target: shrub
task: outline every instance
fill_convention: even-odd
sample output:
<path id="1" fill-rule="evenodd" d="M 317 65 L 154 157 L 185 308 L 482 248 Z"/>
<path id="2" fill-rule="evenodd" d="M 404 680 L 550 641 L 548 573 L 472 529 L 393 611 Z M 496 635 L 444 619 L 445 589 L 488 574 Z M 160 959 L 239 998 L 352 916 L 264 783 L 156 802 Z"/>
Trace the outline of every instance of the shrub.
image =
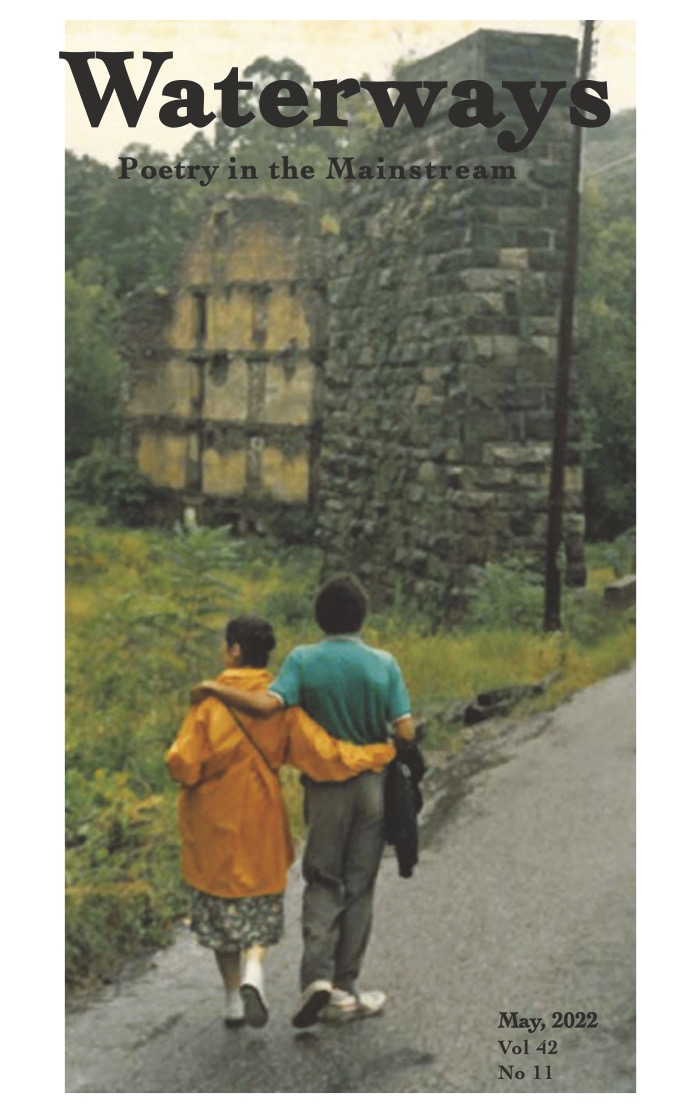
<path id="1" fill-rule="evenodd" d="M 595 546 L 594 550 L 601 560 L 610 566 L 617 578 L 635 572 L 636 564 L 636 529 L 632 528 L 616 537 L 613 541 Z"/>
<path id="2" fill-rule="evenodd" d="M 66 983 L 71 990 L 82 987 L 89 982 L 110 978 L 112 972 L 132 950 L 162 947 L 170 942 L 169 925 L 159 922 L 158 913 L 159 896 L 145 881 L 99 885 L 83 884 L 66 888 Z"/>
<path id="3" fill-rule="evenodd" d="M 542 576 L 520 558 L 510 557 L 477 570 L 468 597 L 468 607 L 463 628 L 467 632 L 481 629 L 499 631 L 524 630 L 539 634 L 543 629 L 544 595 Z M 596 571 L 598 585 L 591 589 L 563 587 L 561 599 L 562 630 L 577 642 L 590 646 L 629 627 L 633 612 L 613 612 L 604 605 L 600 580 L 611 578 L 610 571 L 618 575 L 634 566 L 634 545 L 635 533 L 623 535 L 610 545 L 593 546 L 588 553 L 601 564 L 607 565 L 606 569 Z"/>
<path id="4" fill-rule="evenodd" d="M 105 977 L 129 952 L 167 944 L 170 924 L 184 909 L 184 892 L 178 876 L 178 843 L 174 828 L 174 809 L 168 796 L 139 797 L 131 787 L 127 773 L 97 770 L 91 779 L 70 768 L 66 782 L 66 975 L 69 988 Z"/>
<path id="5" fill-rule="evenodd" d="M 465 628 L 496 628 L 504 630 L 516 628 L 541 630 L 543 617 L 543 578 L 520 558 L 510 557 L 501 561 L 490 563 L 483 568 L 474 569 L 472 582 L 467 594 L 467 607 L 465 619 Z"/>
<path id="6" fill-rule="evenodd" d="M 159 492 L 134 463 L 122 457 L 99 448 L 68 466 L 66 472 L 66 489 L 67 511 L 71 518 L 77 513 L 80 519 L 84 507 L 91 507 L 93 518 L 102 523 L 116 523 L 132 526 L 143 526 L 153 521 L 153 507 Z"/>

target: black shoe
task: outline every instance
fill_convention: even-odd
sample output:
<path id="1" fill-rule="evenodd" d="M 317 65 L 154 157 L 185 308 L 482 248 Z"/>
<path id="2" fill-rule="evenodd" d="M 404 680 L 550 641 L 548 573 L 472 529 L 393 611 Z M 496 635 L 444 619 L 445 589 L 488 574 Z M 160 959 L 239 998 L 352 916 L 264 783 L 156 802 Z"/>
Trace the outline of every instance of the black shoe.
<path id="1" fill-rule="evenodd" d="M 318 980 L 310 983 L 302 994 L 300 1006 L 292 1020 L 292 1025 L 300 1030 L 311 1026 L 318 1022 L 321 1011 L 328 1005 L 331 995 L 332 986 L 329 980 Z"/>
<path id="2" fill-rule="evenodd" d="M 240 993 L 244 1003 L 245 1021 L 249 1026 L 256 1028 L 261 1028 L 265 1026 L 269 1018 L 268 1009 L 262 991 L 252 983 L 243 983 L 240 988 Z"/>

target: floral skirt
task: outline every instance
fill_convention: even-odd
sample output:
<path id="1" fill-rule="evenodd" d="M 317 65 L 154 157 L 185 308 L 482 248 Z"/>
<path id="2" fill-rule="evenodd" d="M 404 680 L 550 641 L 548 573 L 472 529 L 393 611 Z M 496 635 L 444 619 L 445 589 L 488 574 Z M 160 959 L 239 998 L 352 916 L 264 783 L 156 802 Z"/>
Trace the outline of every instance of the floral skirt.
<path id="1" fill-rule="evenodd" d="M 225 898 L 209 895 L 191 887 L 191 928 L 202 946 L 222 952 L 236 952 L 247 949 L 255 945 L 274 945 L 282 939 L 284 923 L 283 894 L 236 898 Z"/>

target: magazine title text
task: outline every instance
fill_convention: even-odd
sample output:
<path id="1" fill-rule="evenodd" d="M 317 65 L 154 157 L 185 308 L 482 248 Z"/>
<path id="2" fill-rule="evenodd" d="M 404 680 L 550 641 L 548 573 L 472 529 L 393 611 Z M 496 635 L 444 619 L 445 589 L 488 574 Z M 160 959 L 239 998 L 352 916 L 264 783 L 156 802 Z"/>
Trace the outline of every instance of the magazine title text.
<path id="1" fill-rule="evenodd" d="M 342 102 L 363 93 L 371 99 L 384 127 L 392 128 L 401 117 L 417 129 L 425 126 L 436 102 L 440 105 L 449 97 L 456 98 L 448 109 L 448 119 L 455 128 L 496 127 L 507 115 L 496 107 L 494 87 L 480 80 L 466 79 L 451 84 L 443 81 L 378 81 L 347 78 L 312 82 L 319 100 L 312 126 L 342 128 L 350 123 L 342 114 Z M 163 64 L 173 57 L 173 52 L 143 51 L 142 58 L 149 60 L 149 71 L 140 94 L 136 93 L 127 70 L 127 60 L 134 58 L 134 52 L 60 52 L 59 57 L 67 61 L 91 126 L 97 128 L 115 94 L 129 128 L 136 127 Z M 512 99 L 525 129 L 499 131 L 495 139 L 503 152 L 521 152 L 532 142 L 561 90 L 567 89 L 567 81 L 535 81 L 519 80 L 500 83 Z M 200 83 L 180 78 L 166 83 L 161 92 L 168 99 L 159 110 L 159 121 L 168 128 L 204 128 L 216 119 L 216 113 L 206 110 L 206 94 Z M 263 120 L 274 128 L 294 128 L 309 117 L 310 95 L 297 81 L 278 80 L 263 86 L 256 105 Z M 575 126 L 589 128 L 602 127 L 610 118 L 607 83 L 588 79 L 574 82 L 570 88 L 569 121 Z M 252 107 L 241 104 L 241 94 L 253 92 L 253 82 L 240 79 L 238 68 L 232 66 L 225 78 L 212 86 L 221 94 L 220 114 L 225 127 L 243 128 L 257 117 Z M 95 59 L 105 67 L 109 79 L 101 95 L 90 67 Z"/>

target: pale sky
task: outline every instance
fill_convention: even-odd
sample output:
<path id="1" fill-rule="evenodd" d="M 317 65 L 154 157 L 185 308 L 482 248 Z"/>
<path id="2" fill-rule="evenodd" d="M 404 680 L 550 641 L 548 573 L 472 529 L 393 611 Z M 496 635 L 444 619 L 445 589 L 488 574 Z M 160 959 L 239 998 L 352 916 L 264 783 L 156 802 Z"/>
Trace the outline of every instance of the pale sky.
<path id="1" fill-rule="evenodd" d="M 164 64 L 136 128 L 130 129 L 116 101 L 110 104 L 98 128 L 91 128 L 67 63 L 62 61 L 65 91 L 65 146 L 80 155 L 88 154 L 111 165 L 132 142 L 146 143 L 173 156 L 192 135 L 192 128 L 169 129 L 158 121 L 158 108 L 167 101 L 160 91 L 169 80 L 188 79 L 199 83 L 206 92 L 206 111 L 212 111 L 220 98 L 213 88 L 235 65 L 241 73 L 259 54 L 275 59 L 290 57 L 302 65 L 313 79 L 359 77 L 367 72 L 374 79 L 385 79 L 396 60 L 423 58 L 482 27 L 536 33 L 581 36 L 581 21 L 542 20 L 508 21 L 308 20 L 257 20 L 241 21 L 104 21 L 65 21 L 64 49 L 74 51 L 135 51 L 135 59 L 127 64 L 135 89 L 140 92 L 150 65 L 141 56 L 143 50 L 172 51 L 175 56 Z M 601 21 L 597 31 L 598 44 L 593 77 L 608 81 L 609 103 L 614 111 L 635 105 L 635 21 Z M 91 68 L 101 92 L 106 74 L 102 65 Z M 454 74 L 451 82 L 476 75 Z"/>

